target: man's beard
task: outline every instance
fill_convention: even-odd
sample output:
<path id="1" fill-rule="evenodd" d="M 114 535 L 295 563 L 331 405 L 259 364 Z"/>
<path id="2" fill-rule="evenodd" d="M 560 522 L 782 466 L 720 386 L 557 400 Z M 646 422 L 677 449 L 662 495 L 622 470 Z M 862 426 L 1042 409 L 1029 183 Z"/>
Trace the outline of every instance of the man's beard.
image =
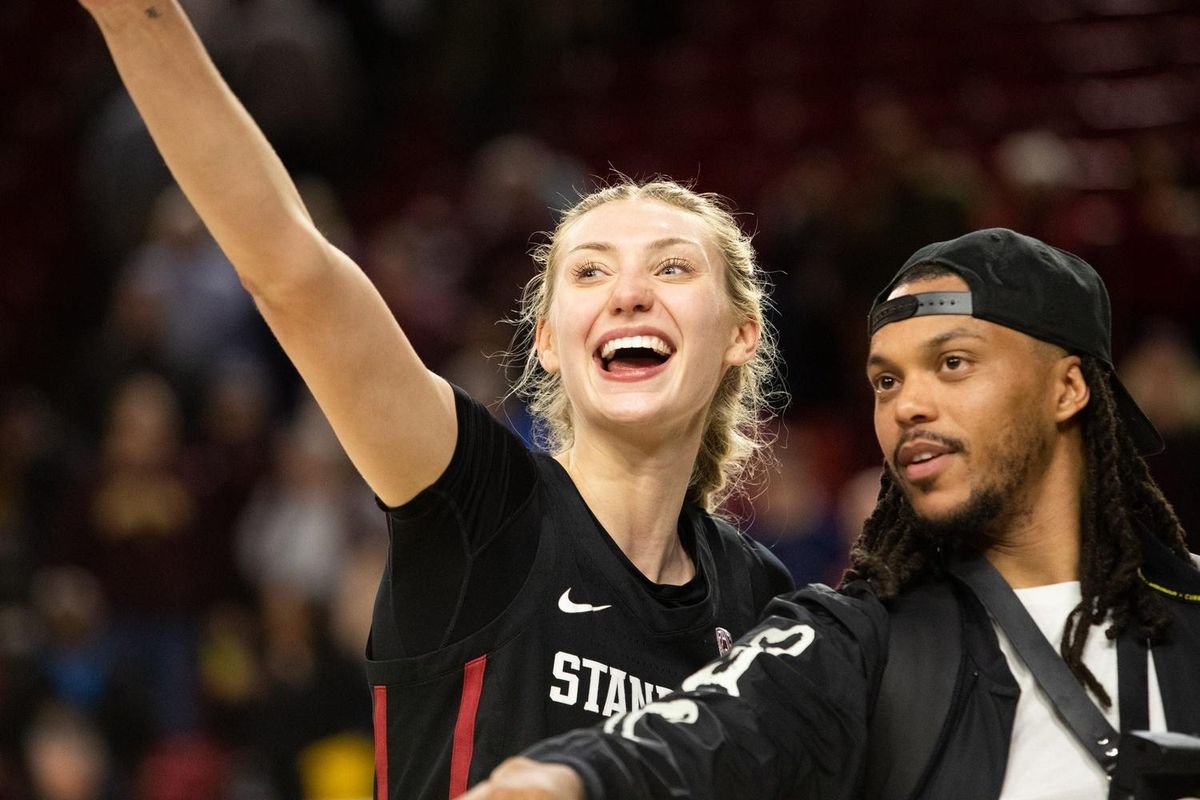
<path id="1" fill-rule="evenodd" d="M 918 515 L 911 505 L 911 499 L 906 495 L 914 531 L 922 540 L 937 545 L 977 541 L 980 536 L 985 536 L 1005 514 L 1012 502 L 1011 489 L 1006 491 L 997 485 L 973 489 L 968 500 L 947 514 L 934 517 Z"/>
<path id="2" fill-rule="evenodd" d="M 1050 442 L 1036 434 L 1032 428 L 1013 428 L 996 451 L 994 462 L 1006 465 L 990 484 L 973 487 L 966 501 L 944 514 L 930 517 L 918 514 L 912 504 L 911 489 L 893 474 L 893 478 L 902 489 L 913 530 L 921 540 L 939 549 L 965 543 L 982 548 L 1029 511 L 1022 506 L 1024 491 L 1038 467 L 1043 468 L 1049 457 Z M 963 452 L 969 456 L 968 448 L 962 447 Z"/>

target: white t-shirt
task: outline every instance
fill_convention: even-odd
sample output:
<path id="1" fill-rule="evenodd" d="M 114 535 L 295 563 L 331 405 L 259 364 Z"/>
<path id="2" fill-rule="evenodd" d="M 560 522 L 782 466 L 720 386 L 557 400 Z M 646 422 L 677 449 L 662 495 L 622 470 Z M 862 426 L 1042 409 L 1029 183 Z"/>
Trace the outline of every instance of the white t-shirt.
<path id="1" fill-rule="evenodd" d="M 1106 800 L 1109 787 L 1105 773 L 1072 734 L 1069 728 L 1056 714 L 1051 703 L 997 624 L 999 643 L 1021 691 L 1015 717 L 1006 773 L 1000 800 Z M 1058 653 L 1068 613 L 1081 601 L 1080 582 L 1076 581 L 1014 590 L 1038 627 Z M 1114 728 L 1120 729 L 1116 642 L 1105 637 L 1105 628 L 1094 627 L 1087 638 L 1082 659 L 1109 695 L 1113 706 L 1102 710 Z M 1148 653 L 1149 722 L 1152 731 L 1166 731 L 1165 718 L 1152 653 Z"/>

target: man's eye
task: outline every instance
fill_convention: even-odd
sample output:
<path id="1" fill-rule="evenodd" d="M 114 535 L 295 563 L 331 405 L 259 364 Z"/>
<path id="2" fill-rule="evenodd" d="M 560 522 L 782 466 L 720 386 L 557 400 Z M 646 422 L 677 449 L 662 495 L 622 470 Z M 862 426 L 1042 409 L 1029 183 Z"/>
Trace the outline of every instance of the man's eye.
<path id="1" fill-rule="evenodd" d="M 955 356 L 948 356 L 944 362 L 946 367 L 951 370 L 956 370 L 964 365 L 964 361 L 961 357 Z"/>
<path id="2" fill-rule="evenodd" d="M 895 387 L 896 380 L 893 376 L 887 375 L 882 375 L 875 379 L 874 383 L 874 387 L 877 392 L 882 392 L 889 391 Z"/>

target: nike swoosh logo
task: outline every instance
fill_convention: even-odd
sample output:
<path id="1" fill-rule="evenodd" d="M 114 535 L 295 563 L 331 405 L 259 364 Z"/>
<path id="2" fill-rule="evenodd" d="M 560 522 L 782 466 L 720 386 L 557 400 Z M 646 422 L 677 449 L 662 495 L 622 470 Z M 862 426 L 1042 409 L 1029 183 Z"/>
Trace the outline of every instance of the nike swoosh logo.
<path id="1" fill-rule="evenodd" d="M 600 611 L 611 607 L 611 604 L 607 605 L 594 605 L 583 603 L 576 603 L 570 600 L 569 595 L 570 591 L 569 587 L 560 597 L 558 601 L 558 608 L 565 613 L 572 614 Z"/>

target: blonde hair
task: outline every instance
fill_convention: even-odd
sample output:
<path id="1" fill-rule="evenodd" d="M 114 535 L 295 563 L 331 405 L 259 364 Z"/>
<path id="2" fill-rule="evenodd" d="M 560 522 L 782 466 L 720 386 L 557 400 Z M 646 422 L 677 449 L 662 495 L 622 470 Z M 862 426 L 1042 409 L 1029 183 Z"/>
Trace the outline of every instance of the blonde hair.
<path id="1" fill-rule="evenodd" d="M 705 420 L 700 448 L 689 480 L 687 498 L 711 513 L 745 485 L 758 463 L 766 445 L 765 424 L 776 402 L 787 395 L 774 385 L 778 358 L 774 333 L 764 316 L 769 286 L 756 261 L 750 238 L 738 225 L 726 200 L 718 195 L 698 192 L 669 179 L 657 178 L 643 183 L 619 175 L 614 182 L 586 195 L 562 215 L 554 231 L 530 253 L 539 267 L 523 290 L 517 321 L 523 330 L 522 347 L 514 351 L 521 371 L 512 391 L 526 401 L 534 420 L 540 444 L 552 453 L 562 452 L 574 443 L 570 404 L 558 374 L 547 372 L 541 365 L 532 338 L 538 322 L 547 318 L 552 300 L 553 276 L 563 233 L 586 213 L 606 203 L 623 200 L 653 200 L 696 214 L 704 221 L 725 264 L 725 290 L 736 320 L 755 322 L 761 331 L 756 353 L 747 364 L 731 367 L 720 381 Z"/>

